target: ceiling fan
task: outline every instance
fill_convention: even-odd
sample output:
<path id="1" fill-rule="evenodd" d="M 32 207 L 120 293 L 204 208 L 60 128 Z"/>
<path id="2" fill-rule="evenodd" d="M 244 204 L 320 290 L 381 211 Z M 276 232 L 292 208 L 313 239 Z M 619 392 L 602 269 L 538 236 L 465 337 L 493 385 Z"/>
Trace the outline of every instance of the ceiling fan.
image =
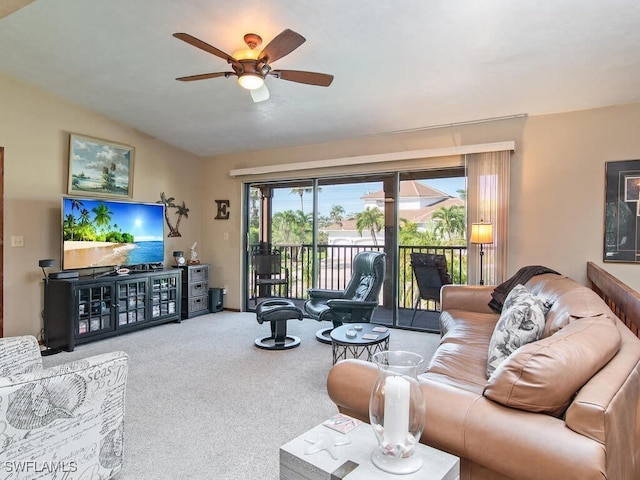
<path id="1" fill-rule="evenodd" d="M 270 76 L 284 80 L 316 86 L 328 87 L 333 81 L 333 75 L 315 72 L 292 70 L 276 70 L 272 69 L 272 63 L 292 52 L 306 41 L 304 37 L 289 29 L 285 29 L 268 43 L 266 47 L 259 52 L 255 49 L 262 44 L 262 38 L 257 34 L 249 33 L 244 36 L 244 40 L 248 47 L 230 55 L 205 42 L 186 33 L 174 33 L 173 36 L 189 44 L 227 61 L 231 66 L 233 71 L 207 73 L 176 78 L 176 80 L 186 82 L 221 77 L 237 76 L 239 85 L 251 91 L 254 102 L 263 101 L 269 99 L 269 93 L 264 83 L 265 77 Z"/>

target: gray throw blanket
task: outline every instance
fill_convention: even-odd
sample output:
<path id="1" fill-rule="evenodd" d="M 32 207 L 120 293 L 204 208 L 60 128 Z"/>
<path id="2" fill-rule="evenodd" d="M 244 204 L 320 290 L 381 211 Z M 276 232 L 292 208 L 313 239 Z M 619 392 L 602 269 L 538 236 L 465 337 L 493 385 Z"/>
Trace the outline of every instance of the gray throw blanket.
<path id="1" fill-rule="evenodd" d="M 488 305 L 495 313 L 501 313 L 504 302 L 510 291 L 518 284 L 524 284 L 534 276 L 547 273 L 551 273 L 559 275 L 561 274 L 544 266 L 536 265 L 522 267 L 510 278 L 495 288 L 491 295 L 492 299 Z"/>

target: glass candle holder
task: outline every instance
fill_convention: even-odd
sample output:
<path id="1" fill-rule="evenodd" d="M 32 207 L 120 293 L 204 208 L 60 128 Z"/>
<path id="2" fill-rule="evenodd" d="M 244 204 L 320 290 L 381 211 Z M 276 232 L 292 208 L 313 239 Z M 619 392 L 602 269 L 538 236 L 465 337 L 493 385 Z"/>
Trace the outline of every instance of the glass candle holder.
<path id="1" fill-rule="evenodd" d="M 395 474 L 407 474 L 414 473 L 422 467 L 423 459 L 414 453 L 425 425 L 426 410 L 423 395 L 417 377 L 418 372 L 423 364 L 423 358 L 415 353 L 403 351 L 382 351 L 371 357 L 378 368 L 378 377 L 371 394 L 369 408 L 370 422 L 378 442 L 378 447 L 372 454 L 372 462 L 383 471 Z"/>

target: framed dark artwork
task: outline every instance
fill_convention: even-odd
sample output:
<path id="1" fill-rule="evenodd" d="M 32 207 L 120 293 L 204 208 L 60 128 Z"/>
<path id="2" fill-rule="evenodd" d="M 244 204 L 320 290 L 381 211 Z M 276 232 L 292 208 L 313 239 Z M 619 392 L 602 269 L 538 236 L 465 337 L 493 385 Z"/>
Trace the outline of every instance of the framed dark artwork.
<path id="1" fill-rule="evenodd" d="M 130 146 L 90 137 L 70 134 L 68 194 L 88 194 L 97 197 L 132 198 L 133 186 L 134 148 Z"/>
<path id="2" fill-rule="evenodd" d="M 605 221 L 603 262 L 640 263 L 640 160 L 629 160 L 625 161 L 611 161 L 605 163 Z"/>

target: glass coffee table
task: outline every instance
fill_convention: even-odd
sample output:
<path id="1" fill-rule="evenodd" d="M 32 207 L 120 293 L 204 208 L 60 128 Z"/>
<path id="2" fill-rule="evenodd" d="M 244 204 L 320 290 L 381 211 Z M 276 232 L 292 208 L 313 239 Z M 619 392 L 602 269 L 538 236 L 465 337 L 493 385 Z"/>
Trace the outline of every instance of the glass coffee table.
<path id="1" fill-rule="evenodd" d="M 330 334 L 332 343 L 333 357 L 333 364 L 340 360 L 350 358 L 362 358 L 371 361 L 373 355 L 378 352 L 388 350 L 390 333 L 388 328 L 380 325 L 369 323 L 349 323 L 333 329 Z"/>

